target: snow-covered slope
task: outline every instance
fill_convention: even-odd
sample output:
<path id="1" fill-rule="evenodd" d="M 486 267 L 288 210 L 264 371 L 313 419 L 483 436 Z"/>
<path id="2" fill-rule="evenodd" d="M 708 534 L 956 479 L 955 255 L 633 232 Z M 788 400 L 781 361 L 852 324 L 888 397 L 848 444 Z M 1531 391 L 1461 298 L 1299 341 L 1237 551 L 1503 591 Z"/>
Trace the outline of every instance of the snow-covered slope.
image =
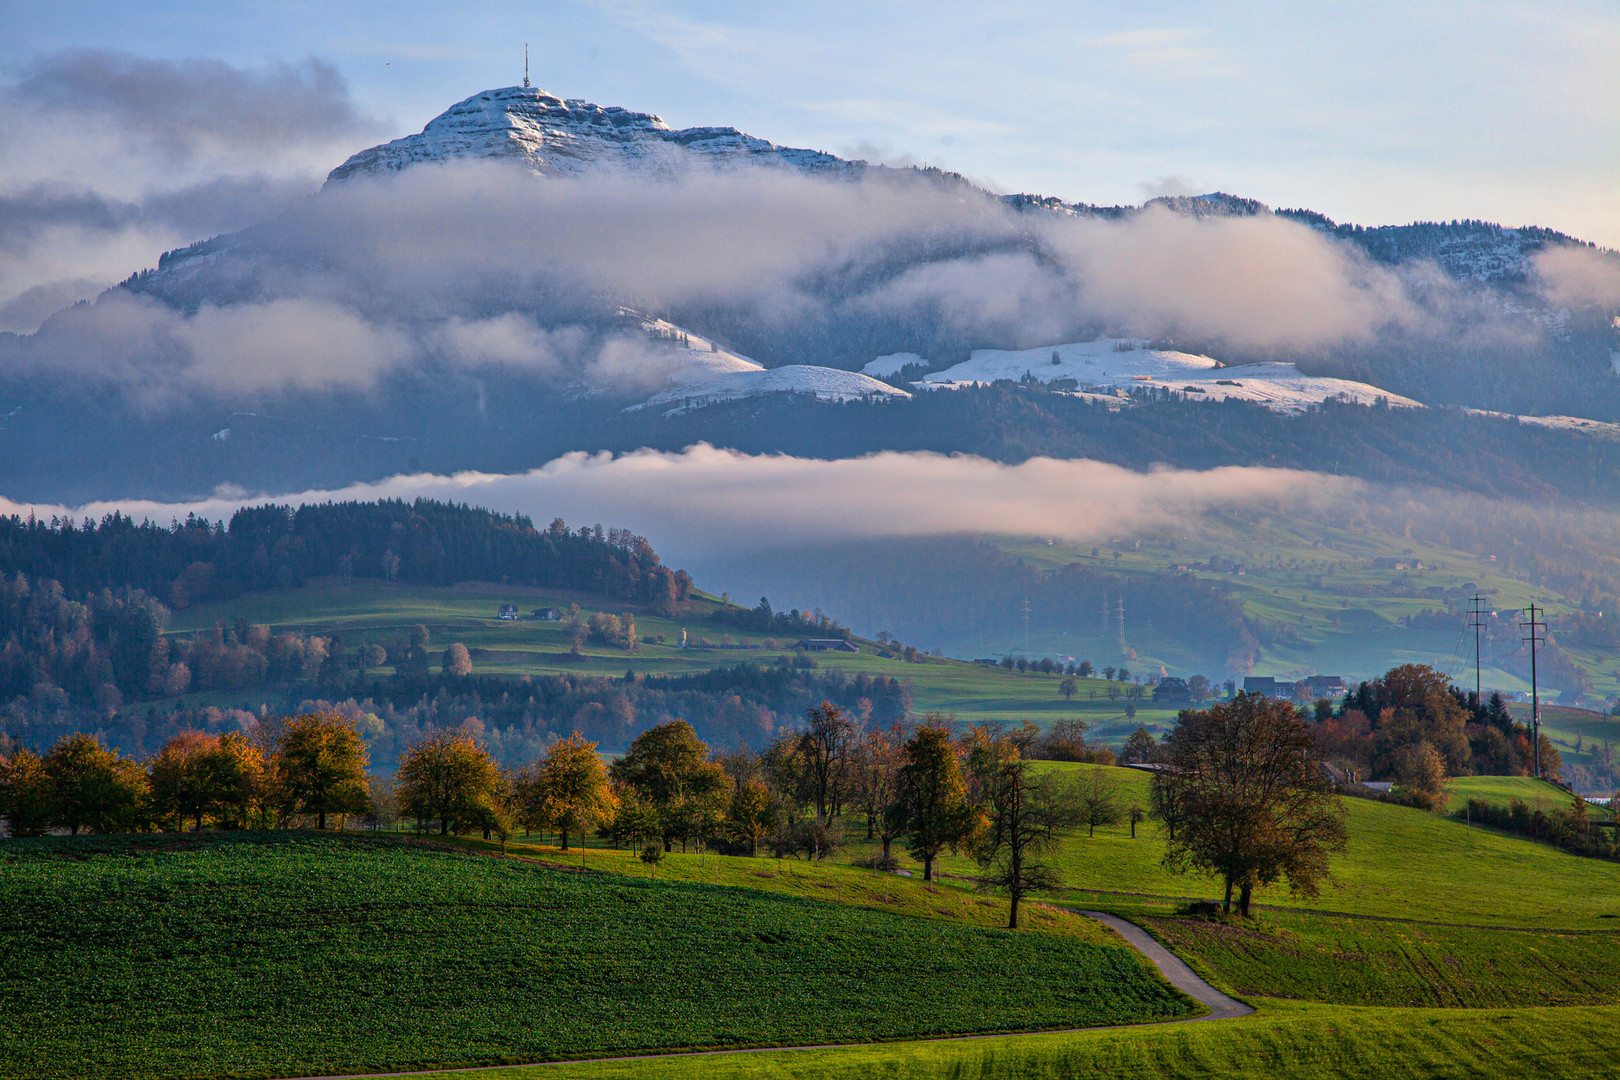
<path id="1" fill-rule="evenodd" d="M 880 378 L 897 375 L 906 367 L 912 365 L 926 366 L 928 362 L 915 353 L 903 352 L 878 357 L 865 365 L 861 370 L 864 374 Z"/>
<path id="2" fill-rule="evenodd" d="M 604 167 L 656 174 L 675 171 L 694 162 L 720 163 L 742 161 L 783 165 L 813 171 L 846 170 L 862 166 L 819 151 L 783 147 L 724 126 L 674 130 L 656 115 L 558 97 L 537 88 L 516 86 L 482 92 L 459 102 L 427 124 L 422 132 L 358 152 L 329 174 L 327 184 L 340 183 L 356 175 L 393 173 L 416 163 L 470 157 L 520 161 L 538 173 L 556 177 Z"/>
<path id="3" fill-rule="evenodd" d="M 1195 400 L 1242 400 L 1260 403 L 1277 411 L 1297 412 L 1332 398 L 1359 404 L 1372 404 L 1382 397 L 1392 406 L 1422 407 L 1420 402 L 1363 383 L 1301 374 L 1292 363 L 1266 363 L 1222 368 L 1210 357 L 1174 351 L 1149 349 L 1144 342 L 1101 337 L 1097 340 L 1024 350 L 975 350 L 968 361 L 930 375 L 915 385 L 921 389 L 943 389 L 996 381 L 1032 379 L 1045 384 L 1071 379 L 1075 391 L 1115 390 L 1136 387 L 1162 388 Z"/>
<path id="4" fill-rule="evenodd" d="M 814 394 L 818 399 L 832 401 L 910 397 L 908 393 L 859 373 L 818 366 L 792 365 L 768 369 L 750 359 L 720 347 L 717 343 L 663 320 L 647 321 L 642 327 L 656 345 L 650 357 L 636 357 L 640 381 L 661 383 L 664 388 L 647 400 L 626 409 L 662 408 L 668 416 L 728 400 L 784 392 Z"/>

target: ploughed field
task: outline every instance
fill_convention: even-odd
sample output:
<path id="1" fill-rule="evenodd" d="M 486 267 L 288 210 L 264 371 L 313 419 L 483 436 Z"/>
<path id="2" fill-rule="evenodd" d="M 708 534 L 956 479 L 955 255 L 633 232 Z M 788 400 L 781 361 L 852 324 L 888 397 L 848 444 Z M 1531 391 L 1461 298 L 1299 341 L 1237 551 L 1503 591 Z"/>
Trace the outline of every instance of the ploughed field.
<path id="1" fill-rule="evenodd" d="M 59 838 L 8 841 L 0 853 L 0 1078 L 254 1076 L 373 1071 L 702 1047 L 849 1042 L 1151 1021 L 1183 1015 L 1190 1006 L 1127 949 L 1063 935 L 983 929 L 752 890 L 554 869 L 385 839 L 289 833 Z"/>

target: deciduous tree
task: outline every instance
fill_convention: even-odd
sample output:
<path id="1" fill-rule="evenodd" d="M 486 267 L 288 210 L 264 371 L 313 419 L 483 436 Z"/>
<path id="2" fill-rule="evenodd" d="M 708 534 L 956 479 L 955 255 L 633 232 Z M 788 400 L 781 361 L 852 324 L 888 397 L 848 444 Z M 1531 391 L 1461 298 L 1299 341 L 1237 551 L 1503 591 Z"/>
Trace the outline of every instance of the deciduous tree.
<path id="1" fill-rule="evenodd" d="M 1193 870 L 1213 875 L 1225 883 L 1225 910 L 1230 911 L 1233 889 L 1239 890 L 1239 911 L 1247 916 L 1253 889 L 1286 877 L 1293 892 L 1314 897 L 1328 872 L 1327 852 L 1342 849 L 1346 841 L 1343 810 L 1318 766 L 1313 734 L 1290 703 L 1255 694 L 1238 693 L 1233 700 L 1202 711 L 1184 710 L 1168 740 L 1167 768 L 1159 777 L 1178 805 L 1181 822 L 1164 860 L 1173 871 Z"/>
<path id="2" fill-rule="evenodd" d="M 583 833 L 612 811 L 613 798 L 608 781 L 607 771 L 597 750 L 597 745 L 575 732 L 566 738 L 555 742 L 548 749 L 538 768 L 538 791 L 545 819 L 559 832 L 561 849 L 568 850 L 570 833 Z"/>
<path id="3" fill-rule="evenodd" d="M 323 711 L 301 715 L 285 724 L 274 761 L 274 771 L 283 807 L 289 813 L 315 814 L 319 829 L 325 829 L 327 814 L 365 813 L 370 803 L 367 776 L 369 758 L 364 742 L 351 720 L 337 712 Z"/>
<path id="4" fill-rule="evenodd" d="M 1114 824 L 1121 819 L 1118 783 L 1108 767 L 1098 766 L 1088 769 L 1079 787 L 1080 821 L 1088 826 L 1088 837 L 1094 837 L 1095 826 Z"/>
<path id="5" fill-rule="evenodd" d="M 139 827 L 145 815 L 148 787 L 145 774 L 138 764 L 102 747 L 94 735 L 74 734 L 60 739 L 44 757 L 44 768 L 54 790 L 55 820 L 76 836 L 84 827 L 98 833 L 129 831 Z"/>
<path id="6" fill-rule="evenodd" d="M 439 820 L 441 835 L 471 827 L 485 827 L 489 802 L 500 794 L 502 777 L 488 752 L 470 736 L 458 731 L 432 730 L 407 748 L 396 772 L 396 797 L 405 811 L 420 820 Z"/>
<path id="7" fill-rule="evenodd" d="M 973 816 L 966 800 L 964 780 L 951 734 L 943 717 L 929 713 L 905 744 L 905 762 L 900 772 L 901 809 L 909 851 L 924 862 L 924 880 L 933 881 L 934 861 L 945 848 L 956 849 L 971 833 Z"/>
<path id="8" fill-rule="evenodd" d="M 980 767 L 984 770 L 982 811 L 985 825 L 976 838 L 973 854 L 981 866 L 980 887 L 1004 891 L 1009 897 L 1009 928 L 1018 929 L 1021 901 L 1031 893 L 1058 887 L 1062 880 L 1055 867 L 1040 858 L 1058 843 L 1058 829 L 1079 821 L 1081 802 L 1074 776 L 1054 771 L 1037 772 L 1008 740 L 999 740 Z"/>
<path id="9" fill-rule="evenodd" d="M 714 803 L 723 808 L 727 782 L 724 772 L 718 764 L 708 761 L 708 747 L 684 720 L 673 720 L 649 729 L 637 736 L 625 754 L 615 761 L 609 772 L 616 782 L 634 789 L 660 816 L 666 851 L 670 849 L 685 816 L 678 808 L 685 803 Z"/>
<path id="10" fill-rule="evenodd" d="M 19 747 L 8 758 L 0 759 L 0 816 L 8 821 L 11 835 L 15 837 L 41 836 L 49 828 L 55 813 L 56 793 L 42 758 L 27 748 Z"/>
<path id="11" fill-rule="evenodd" d="M 776 828 L 778 816 L 776 801 L 765 784 L 751 779 L 733 793 L 725 820 L 725 829 L 733 842 L 748 844 L 750 856 L 757 855 L 757 842 Z"/>

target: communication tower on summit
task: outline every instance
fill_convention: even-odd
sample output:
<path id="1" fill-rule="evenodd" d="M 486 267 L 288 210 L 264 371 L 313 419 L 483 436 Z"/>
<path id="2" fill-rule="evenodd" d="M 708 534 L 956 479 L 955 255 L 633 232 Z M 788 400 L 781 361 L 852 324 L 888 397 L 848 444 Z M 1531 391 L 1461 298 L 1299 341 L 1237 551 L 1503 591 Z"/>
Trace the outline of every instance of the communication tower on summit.
<path id="1" fill-rule="evenodd" d="M 528 43 L 525 43 L 525 62 L 523 82 L 522 84 L 524 88 L 529 88 L 531 85 L 529 74 L 529 66 Z"/>

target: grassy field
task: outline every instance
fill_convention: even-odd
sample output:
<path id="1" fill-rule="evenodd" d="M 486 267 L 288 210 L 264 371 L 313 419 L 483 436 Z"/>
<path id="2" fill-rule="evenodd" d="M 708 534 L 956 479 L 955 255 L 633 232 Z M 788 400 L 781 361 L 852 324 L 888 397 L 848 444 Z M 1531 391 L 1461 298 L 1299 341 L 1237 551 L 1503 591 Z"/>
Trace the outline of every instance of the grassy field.
<path id="1" fill-rule="evenodd" d="M 1512 931 L 1328 917 L 1290 912 L 1269 912 L 1250 924 L 1154 917 L 1142 921 L 1161 941 L 1228 992 L 1243 997 L 1284 997 L 1318 1002 L 1357 1005 L 1455 1007 L 1460 1008 L 1620 1004 L 1620 931 L 1577 933 Z"/>
<path id="2" fill-rule="evenodd" d="M 1178 1016 L 1186 1007 L 1105 929 L 1057 905 L 1104 908 L 1138 920 L 1217 985 L 1260 1006 L 1256 1016 L 1222 1023 L 848 1048 L 489 1070 L 485 1080 L 743 1077 L 1592 1076 L 1612 1066 L 1620 1040 L 1606 1035 L 1620 1019 L 1620 868 L 1402 807 L 1349 799 L 1350 850 L 1334 860 L 1335 881 L 1313 902 L 1264 889 L 1249 923 L 1179 918 L 1177 897 L 1215 895 L 1213 883 L 1166 874 L 1156 827 L 1100 826 L 1094 839 L 1071 829 L 1056 857 L 1071 886 L 1028 908 L 1028 931 L 1004 932 L 1005 901 L 974 890 L 964 857 L 942 860 L 953 877 L 936 884 L 849 866 L 868 846 L 858 841 L 828 864 L 671 853 L 654 873 L 627 851 L 511 843 L 507 861 L 375 837 L 248 836 L 61 839 L 0 845 L 0 939 L 8 945 L 0 984 L 0 1077 L 281 1075 L 733 1045 L 889 1040 Z M 1457 784 L 1493 801 L 1529 791 L 1525 782 L 1473 777 Z M 1145 796 L 1146 773 L 1111 769 L 1127 798 Z M 497 847 L 471 838 L 453 843 L 495 855 Z M 546 863 L 608 872 L 570 875 Z"/>
<path id="3" fill-rule="evenodd" d="M 1362 799 L 1345 799 L 1350 840 L 1346 851 L 1329 857 L 1333 875 L 1316 899 L 1291 896 L 1284 884 L 1257 890 L 1254 902 L 1268 909 L 1548 930 L 1618 930 L 1620 915 L 1620 865 L 1571 855 L 1551 847 L 1467 825 L 1438 814 Z M 1219 898 L 1219 883 L 1198 876 L 1172 874 L 1160 864 L 1165 847 L 1159 825 L 1151 820 L 1140 823 L 1134 840 L 1128 824 L 1098 826 L 1092 838 L 1084 828 L 1066 829 L 1050 861 L 1061 871 L 1065 887 L 1049 896 L 1056 903 L 1106 908 L 1128 914 L 1164 915 L 1186 898 Z M 804 882 L 806 888 L 834 888 L 816 884 L 818 877 L 854 890 L 865 874 L 850 864 L 872 853 L 876 845 L 864 840 L 864 818 L 853 812 L 847 824 L 849 846 L 814 870 L 796 861 L 730 859 L 677 853 L 667 860 L 658 873 L 727 882 L 771 890 L 783 881 Z M 594 839 L 566 854 L 538 842 L 524 847 L 525 854 L 560 862 L 646 874 L 629 851 L 615 852 Z M 968 890 L 979 868 L 967 855 L 945 853 L 938 862 L 946 886 L 961 885 L 959 902 L 980 907 L 994 925 L 994 901 Z M 1148 805 L 1149 774 L 1136 769 L 1106 768 L 1103 773 L 1117 786 L 1120 805 Z M 1523 791 L 1535 781 L 1485 777 L 1454 780 L 1455 791 Z M 893 849 L 902 866 L 920 877 L 920 864 L 897 842 Z M 1046 762 L 1044 768 L 1085 773 L 1096 766 Z M 1539 784 L 1550 798 L 1569 798 L 1551 785 Z M 481 840 L 461 842 L 489 849 Z"/>
<path id="4" fill-rule="evenodd" d="M 1447 785 L 1448 801 L 1447 810 L 1453 812 L 1463 809 L 1471 798 L 1499 806 L 1507 806 L 1515 798 L 1536 809 L 1568 808 L 1572 801 L 1569 793 L 1553 784 L 1531 777 L 1474 776 L 1454 778 Z"/>
<path id="5" fill-rule="evenodd" d="M 769 662 L 791 651 L 792 639 L 718 630 L 706 617 L 717 605 L 697 600 L 688 618 L 664 619 L 637 605 L 607 605 L 587 594 L 480 583 L 435 587 L 357 579 L 349 585 L 333 578 L 282 592 L 253 593 L 228 601 L 193 606 L 172 616 L 170 633 L 189 634 L 241 619 L 283 630 L 340 635 L 348 649 L 365 642 L 389 644 L 405 638 L 414 624 L 428 627 L 431 653 L 459 641 L 471 650 L 475 673 L 522 675 L 573 673 L 619 676 L 630 668 L 641 674 L 682 674 L 745 662 Z M 860 653 L 818 653 L 815 658 L 824 668 L 903 679 L 912 683 L 915 711 L 949 711 L 963 720 L 1016 724 L 1027 718 L 1043 724 L 1062 719 L 1083 718 L 1105 740 L 1120 741 L 1140 724 L 1158 732 L 1174 722 L 1175 710 L 1138 700 L 1136 718 L 1127 718 L 1124 685 L 1099 679 L 1077 679 L 1078 691 L 1071 700 L 1061 696 L 1062 676 L 1001 670 L 956 660 L 910 663 L 878 656 L 869 641 Z M 663 635 L 664 644 L 644 643 L 633 654 L 589 642 L 575 657 L 562 625 L 534 620 L 505 621 L 495 618 L 500 603 L 515 603 L 525 615 L 537 608 L 578 604 L 583 612 L 632 610 L 642 639 Z M 188 704 L 255 705 L 253 691 L 186 695 Z M 756 645 L 756 649 L 678 648 L 683 628 L 694 645 L 702 637 L 715 644 Z"/>
<path id="6" fill-rule="evenodd" d="M 1620 865 L 1573 856 L 1550 847 L 1468 826 L 1441 816 L 1363 799 L 1346 799 L 1350 842 L 1345 853 L 1330 857 L 1333 879 L 1315 900 L 1290 896 L 1283 886 L 1258 891 L 1256 902 L 1285 909 L 1306 909 L 1362 915 L 1549 929 L 1613 929 L 1620 914 Z M 1103 903 L 1108 893 L 1123 892 L 1162 898 L 1218 896 L 1218 886 L 1209 880 L 1171 874 L 1160 865 L 1164 847 L 1156 823 L 1144 822 L 1133 842 L 1127 825 L 1098 827 L 1095 839 L 1072 835 L 1054 857 L 1070 888 L 1063 895 Z M 1109 769 L 1125 800 L 1147 805 L 1148 774 L 1135 770 Z M 942 860 L 947 873 L 972 874 L 974 863 L 959 856 Z"/>
<path id="7" fill-rule="evenodd" d="M 0 941 L 7 943 L 0 978 L 0 1078 L 266 1076 L 554 1058 L 662 1048 L 859 1041 L 1131 1022 L 1184 1015 L 1190 1006 L 1126 949 L 1063 934 L 1008 933 L 728 887 L 572 873 L 387 840 L 276 833 L 210 837 L 81 838 L 9 842 L 0 852 Z"/>
<path id="8" fill-rule="evenodd" d="M 1620 1007 L 1538 1008 L 1471 1010 L 1362 1008 L 1261 1000 L 1257 1014 L 1237 1020 L 1109 1031 L 804 1051 L 776 1051 L 738 1055 L 498 1069 L 472 1074 L 470 1080 L 852 1080 L 875 1077 L 965 1080 L 1158 1080 L 1168 1077 L 1210 1078 L 1241 1077 L 1250 1080 L 1476 1080 L 1530 1076 L 1555 1080 L 1579 1080 L 1612 1074 L 1617 1044 L 1608 1034 L 1620 1021 Z"/>

